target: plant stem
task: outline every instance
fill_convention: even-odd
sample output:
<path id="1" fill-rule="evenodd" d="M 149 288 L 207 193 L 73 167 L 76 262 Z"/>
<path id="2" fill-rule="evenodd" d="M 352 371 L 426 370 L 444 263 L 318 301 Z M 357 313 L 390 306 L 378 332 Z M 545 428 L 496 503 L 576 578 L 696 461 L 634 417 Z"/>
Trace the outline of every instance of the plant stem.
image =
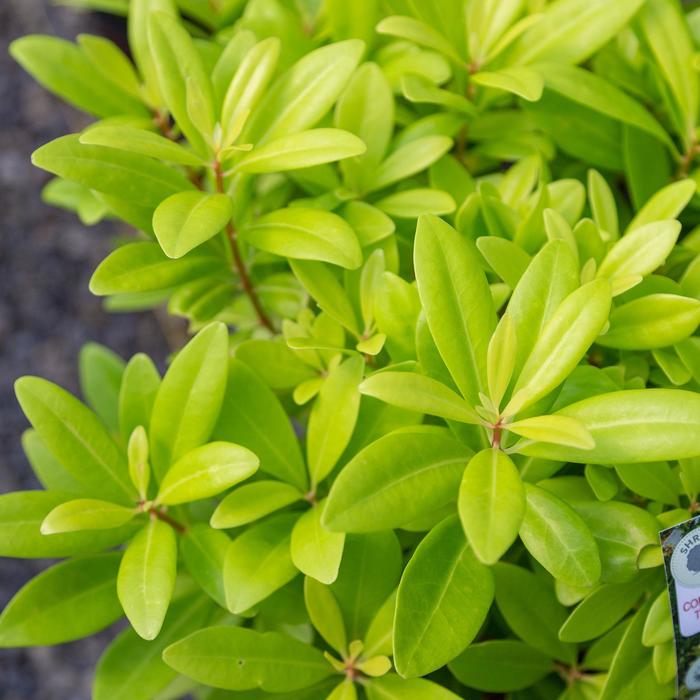
<path id="1" fill-rule="evenodd" d="M 187 528 L 181 523 L 173 518 L 163 511 L 157 509 L 153 509 L 149 511 L 151 515 L 160 520 L 168 524 L 181 534 L 185 534 Z"/>
<path id="2" fill-rule="evenodd" d="M 225 228 L 227 238 L 229 242 L 233 258 L 234 264 L 240 280 L 242 288 L 248 297 L 254 309 L 260 324 L 267 328 L 271 333 L 275 333 L 275 329 L 271 320 L 263 308 L 261 303 L 250 278 L 238 244 L 236 231 L 230 219 Z M 216 190 L 218 193 L 225 194 L 223 178 L 223 174 L 220 163 L 217 160 L 213 167 L 215 176 Z"/>

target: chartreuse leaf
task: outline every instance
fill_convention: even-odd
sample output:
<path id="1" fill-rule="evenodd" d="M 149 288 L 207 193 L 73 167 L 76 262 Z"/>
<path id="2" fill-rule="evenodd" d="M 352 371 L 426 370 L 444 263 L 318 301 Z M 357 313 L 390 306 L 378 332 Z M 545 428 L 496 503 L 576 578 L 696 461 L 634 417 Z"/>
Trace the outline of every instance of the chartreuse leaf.
<path id="1" fill-rule="evenodd" d="M 193 185 L 178 171 L 143 155 L 111 148 L 81 144 L 78 135 L 67 135 L 54 140 L 36 150 L 32 155 L 33 164 L 65 179 L 79 183 L 86 187 L 146 209 L 150 212 L 164 199 L 179 192 L 193 189 Z"/>
<path id="2" fill-rule="evenodd" d="M 574 645 L 561 642 L 557 633 L 566 618 L 567 611 L 557 600 L 551 582 L 521 567 L 506 563 L 498 563 L 493 569 L 495 580 L 495 599 L 499 610 L 512 630 L 524 641 L 532 647 L 549 656 L 573 664 L 576 657 L 576 649 Z"/>
<path id="3" fill-rule="evenodd" d="M 22 448 L 34 473 L 44 488 L 54 492 L 64 492 L 67 498 L 69 494 L 75 497 L 85 495 L 89 495 L 90 491 L 66 470 L 47 449 L 34 429 L 30 428 L 25 430 L 21 437 Z"/>
<path id="4" fill-rule="evenodd" d="M 10 46 L 10 52 L 13 58 L 39 82 L 50 91 L 82 110 L 100 117 L 128 114 L 147 116 L 147 110 L 138 98 L 112 81 L 105 80 L 97 65 L 91 61 L 88 54 L 72 43 L 56 37 L 36 35 L 29 35 L 16 40 Z M 90 37 L 90 39 L 100 41 L 98 37 Z"/>
<path id="5" fill-rule="evenodd" d="M 81 391 L 88 404 L 104 422 L 112 433 L 118 432 L 117 399 L 125 365 L 120 357 L 106 348 L 95 343 L 88 343 L 81 348 L 79 356 L 79 371 Z"/>
<path id="6" fill-rule="evenodd" d="M 99 71 L 103 78 L 118 86 L 125 92 L 139 99 L 141 98 L 141 87 L 134 67 L 124 53 L 110 40 L 102 37 L 85 34 L 80 34 L 77 39 L 79 45 L 94 67 Z"/>
<path id="7" fill-rule="evenodd" d="M 617 208 L 612 190 L 605 179 L 598 171 L 592 169 L 588 171 L 587 188 L 590 206 L 592 211 L 593 219 L 599 228 L 608 233 L 614 240 L 618 238 L 619 234 L 619 226 Z"/>
<path id="8" fill-rule="evenodd" d="M 206 163 L 202 158 L 172 140 L 151 131 L 130 126 L 121 126 L 98 126 L 88 129 L 80 135 L 80 143 L 90 145 L 109 147 L 140 154 L 168 162 L 193 166 L 200 166 Z"/>
<path id="9" fill-rule="evenodd" d="M 664 590 L 654 599 L 644 624 L 642 639 L 643 646 L 652 647 L 674 639 L 674 635 L 672 618 L 668 593 Z"/>
<path id="10" fill-rule="evenodd" d="M 516 539 L 525 511 L 525 491 L 517 469 L 509 457 L 498 449 L 490 448 L 477 453 L 470 461 L 464 473 L 460 487 L 458 504 L 460 519 L 468 540 L 477 557 L 486 564 L 493 564 L 500 558 Z"/>
<path id="11" fill-rule="evenodd" d="M 486 388 L 486 361 L 488 342 L 496 326 L 496 318 L 491 293 L 475 252 L 467 241 L 450 226 L 433 215 L 424 215 L 418 221 L 414 253 L 414 262 L 419 292 L 431 333 L 442 358 L 465 399 L 472 404 L 476 403 L 478 393 Z"/>
<path id="12" fill-rule="evenodd" d="M 327 697 L 326 700 L 357 700 L 357 691 L 352 680 L 346 678 L 346 679 L 337 685 Z"/>
<path id="13" fill-rule="evenodd" d="M 233 357 L 228 364 L 228 379 L 218 422 L 213 434 L 215 439 L 233 442 L 244 446 L 259 457 L 261 470 L 292 485 L 302 492 L 307 492 L 308 478 L 298 442 L 289 420 L 276 396 L 254 371 L 241 361 Z"/>
<path id="14" fill-rule="evenodd" d="M 133 532 L 133 527 L 129 525 L 112 530 L 43 535 L 40 528 L 47 515 L 59 506 L 75 496 L 73 494 L 52 490 L 50 491 L 19 491 L 0 495 L 0 556 L 7 557 L 36 558 L 56 558 L 100 551 L 124 542 Z"/>
<path id="15" fill-rule="evenodd" d="M 149 432 L 152 464 L 156 477 L 160 480 L 174 461 L 209 438 L 218 417 L 226 385 L 226 360 L 228 352 L 228 340 L 226 328 L 222 323 L 214 323 L 201 330 L 175 358 L 162 381 L 154 402 Z"/>
<path id="16" fill-rule="evenodd" d="M 337 577 L 344 546 L 345 534 L 330 531 L 322 524 L 322 517 L 327 502 L 323 500 L 319 502 L 301 516 L 294 526 L 291 535 L 290 548 L 292 560 L 297 568 L 305 574 L 325 584 L 331 584 Z"/>
<path id="17" fill-rule="evenodd" d="M 386 159 L 377 167 L 369 184 L 369 189 L 373 191 L 382 189 L 422 171 L 447 153 L 452 145 L 452 140 L 448 137 L 436 135 L 419 137 L 400 146 L 388 155 Z"/>
<path id="18" fill-rule="evenodd" d="M 106 501 L 94 499 L 75 499 L 59 505 L 52 510 L 43 520 L 40 530 L 43 535 L 48 535 L 85 530 L 95 530 L 116 528 L 129 522 L 138 513 L 135 507 L 130 508 Z"/>
<path id="19" fill-rule="evenodd" d="M 162 479 L 156 499 L 157 504 L 175 505 L 211 497 L 231 487 L 255 473 L 259 465 L 259 459 L 249 450 L 236 444 L 223 442 L 213 442 L 191 450 L 173 464 Z"/>
<path id="20" fill-rule="evenodd" d="M 194 248 L 208 240 L 221 231 L 228 222 L 232 213 L 231 199 L 225 194 L 213 194 L 197 191 L 195 192 L 182 192 L 167 198 L 155 210 L 153 218 L 153 229 L 164 252 L 171 258 L 180 258 Z"/>
<path id="21" fill-rule="evenodd" d="M 480 418 L 464 399 L 451 389 L 435 379 L 412 372 L 400 372 L 387 370 L 376 373 L 364 380 L 359 387 L 361 393 L 376 398 L 389 404 L 420 413 L 437 416 L 450 420 L 474 424 L 480 423 Z"/>
<path id="22" fill-rule="evenodd" d="M 451 43 L 445 36 L 428 24 L 411 17 L 403 16 L 390 16 L 383 19 L 377 26 L 376 30 L 381 34 L 386 34 L 408 40 L 419 45 L 442 53 L 459 65 L 464 62 Z"/>
<path id="23" fill-rule="evenodd" d="M 358 385 L 362 377 L 364 362 L 359 355 L 350 358 L 330 371 L 312 408 L 307 431 L 307 461 L 312 483 L 317 485 L 330 473 L 350 440 L 358 415 L 360 399 Z"/>
<path id="24" fill-rule="evenodd" d="M 632 349 L 639 350 L 663 348 L 680 342 L 692 335 L 700 323 L 700 301 L 693 298 L 674 294 L 660 293 L 637 298 L 614 309 L 610 315 L 610 329 L 596 341 L 601 345 L 621 349 Z"/>
<path id="25" fill-rule="evenodd" d="M 521 35 L 505 53 L 505 59 L 508 64 L 526 65 L 538 61 L 551 61 L 563 64 L 573 64 L 581 62 L 594 53 L 616 35 L 627 23 L 643 3 L 643 0 L 622 0 L 613 4 L 602 0 L 566 0 L 547 6 L 540 18 Z"/>
<path id="26" fill-rule="evenodd" d="M 42 646 L 62 643 L 85 637 L 107 627 L 122 616 L 115 584 L 121 553 L 113 552 L 104 554 L 80 557 L 54 565 L 34 578 L 21 589 L 7 605 L 0 616 L 0 647 Z"/>
<path id="27" fill-rule="evenodd" d="M 393 656 L 393 631 L 397 593 L 395 590 L 386 600 L 377 613 L 369 626 L 365 638 L 364 654 L 369 657 L 379 654 L 389 656 Z"/>
<path id="28" fill-rule="evenodd" d="M 242 117 L 254 109 L 261 98 L 273 75 L 278 59 L 280 51 L 280 40 L 276 37 L 268 37 L 253 46 L 246 52 L 227 86 L 222 106 L 221 121 L 223 129 L 223 145 L 228 146 L 234 141 L 232 137 L 235 125 L 240 121 Z"/>
<path id="29" fill-rule="evenodd" d="M 511 400 L 504 410 L 505 415 L 512 415 L 531 405 L 557 387 L 571 372 L 596 338 L 607 321 L 611 300 L 610 284 L 606 280 L 596 280 L 581 287 L 565 298 L 543 328 L 516 382 Z"/>
<path id="30" fill-rule="evenodd" d="M 310 167 L 361 155 L 365 152 L 366 148 L 362 140 L 350 132 L 341 129 L 319 128 L 283 136 L 254 149 L 237 163 L 234 169 L 241 172 L 252 173 L 271 173 Z"/>
<path id="31" fill-rule="evenodd" d="M 517 340 L 512 316 L 504 313 L 488 345 L 487 358 L 487 377 L 489 396 L 495 407 L 499 406 L 508 388 L 514 371 L 517 349 Z"/>
<path id="32" fill-rule="evenodd" d="M 411 679 L 404 679 L 392 674 L 379 678 L 373 679 L 367 683 L 366 691 L 369 700 L 457 700 L 459 696 L 434 682 L 424 679 L 415 678 Z"/>
<path id="33" fill-rule="evenodd" d="M 332 648 L 342 654 L 346 654 L 347 644 L 347 636 L 341 610 L 335 597 L 329 587 L 321 583 L 314 578 L 307 576 L 304 582 L 304 595 L 307 611 L 314 627 Z"/>
<path id="34" fill-rule="evenodd" d="M 626 229 L 628 233 L 636 229 L 651 223 L 675 218 L 681 213 L 697 190 L 697 184 L 692 179 L 684 179 L 665 186 L 652 195 L 636 214 Z"/>
<path id="35" fill-rule="evenodd" d="M 132 482 L 139 494 L 140 500 L 146 500 L 150 478 L 149 447 L 147 434 L 143 426 L 139 425 L 132 432 L 128 440 L 127 451 L 129 474 Z"/>
<path id="36" fill-rule="evenodd" d="M 358 191 L 363 191 L 385 154 L 393 132 L 394 123 L 394 99 L 391 86 L 381 69 L 375 63 L 363 63 L 355 72 L 337 102 L 334 117 L 335 126 L 356 134 L 366 145 L 366 152 L 361 156 L 344 160 L 340 164 L 340 168 L 348 185 Z"/>
<path id="37" fill-rule="evenodd" d="M 290 553 L 290 539 L 292 527 L 299 515 L 290 513 L 274 516 L 250 528 L 236 538 L 229 547 L 224 566 L 224 579 L 227 605 L 231 612 L 238 613 L 244 612 L 273 593 L 294 578 L 298 572 L 292 561 Z"/>
<path id="38" fill-rule="evenodd" d="M 643 593 L 645 581 L 637 579 L 626 583 L 605 584 L 598 587 L 585 597 L 572 612 L 563 624 L 559 632 L 560 639 L 569 642 L 583 642 L 594 639 L 605 633 L 624 617 L 635 604 Z"/>
<path id="39" fill-rule="evenodd" d="M 394 637 L 394 657 L 397 669 L 402 676 L 411 677 L 424 675 L 439 668 L 459 654 L 473 639 L 484 621 L 492 602 L 494 586 L 491 572 L 475 558 L 466 540 L 458 519 L 453 516 L 435 527 L 419 545 L 404 571 L 398 592 Z"/>
<path id="40" fill-rule="evenodd" d="M 275 481 L 258 481 L 239 488 L 229 494 L 220 502 L 211 518 L 210 523 L 212 527 L 221 529 L 237 527 L 250 523 L 302 499 L 303 495 L 297 488 L 286 483 Z"/>
<path id="41" fill-rule="evenodd" d="M 453 213 L 457 206 L 451 195 L 446 192 L 434 189 L 421 188 L 401 191 L 383 198 L 375 203 L 378 208 L 395 218 L 416 218 L 424 214 L 443 215 Z"/>
<path id="42" fill-rule="evenodd" d="M 440 105 L 450 110 L 472 117 L 476 115 L 476 108 L 468 99 L 454 92 L 438 88 L 430 78 L 412 74 L 405 74 L 401 80 L 402 92 L 406 99 L 413 103 L 420 104 L 431 104 Z"/>
<path id="43" fill-rule="evenodd" d="M 516 287 L 508 305 L 506 315 L 512 319 L 517 344 L 514 374 L 519 372 L 539 338 L 545 325 L 555 313 L 564 299 L 578 287 L 579 271 L 575 256 L 565 242 L 555 240 L 545 244 L 528 266 Z"/>
<path id="44" fill-rule="evenodd" d="M 272 84 L 260 102 L 242 135 L 242 141 L 263 144 L 284 135 L 301 131 L 317 123 L 330 109 L 347 83 L 360 60 L 364 47 L 363 41 L 351 39 L 324 46 L 308 53 Z"/>
<path id="45" fill-rule="evenodd" d="M 512 93 L 529 101 L 537 101 L 541 97 L 544 86 L 544 82 L 540 73 L 524 66 L 499 69 L 495 71 L 481 71 L 471 76 L 471 80 L 477 84 L 486 87 L 494 88 Z"/>
<path id="46" fill-rule="evenodd" d="M 472 688 L 491 693 L 501 693 L 519 690 L 532 685 L 552 671 L 554 667 L 552 660 L 546 655 L 519 641 L 505 640 L 491 640 L 472 645 L 449 664 L 450 670 L 460 682 Z"/>
<path id="47" fill-rule="evenodd" d="M 221 264 L 215 257 L 195 254 L 175 260 L 167 257 L 156 242 L 137 242 L 120 246 L 106 257 L 96 269 L 90 281 L 90 289 L 93 294 L 100 296 L 125 293 L 154 292 L 171 288 L 221 268 Z"/>
<path id="48" fill-rule="evenodd" d="M 595 445 L 594 440 L 584 425 L 578 420 L 558 415 L 549 415 L 522 419 L 508 424 L 507 429 L 511 432 L 531 440 L 560 444 L 581 449 L 592 449 Z"/>
<path id="49" fill-rule="evenodd" d="M 350 269 L 355 269 L 362 264 L 362 251 L 355 233 L 345 220 L 333 213 L 311 208 L 292 207 L 275 211 L 264 215 L 242 230 L 242 237 L 257 248 L 278 255 L 292 258 L 323 261 Z"/>
<path id="50" fill-rule="evenodd" d="M 185 565 L 192 577 L 207 594 L 222 608 L 226 609 L 226 602 L 223 572 L 225 559 L 231 540 L 226 534 L 215 530 L 203 523 L 198 523 L 193 525 L 188 525 L 186 531 L 180 539 L 180 552 Z"/>
<path id="51" fill-rule="evenodd" d="M 656 500 L 673 505 L 678 505 L 678 497 L 681 490 L 681 483 L 676 472 L 665 462 L 656 462 L 631 465 L 616 465 L 615 471 L 626 487 L 645 498 Z"/>
<path id="52" fill-rule="evenodd" d="M 173 602 L 168 612 L 158 639 L 151 642 L 141 639 L 130 627 L 119 634 L 101 656 L 96 668 L 92 697 L 96 700 L 148 700 L 168 686 L 176 677 L 175 671 L 166 665 L 161 657 L 163 650 L 168 646 L 206 624 L 213 611 L 214 604 L 201 594 L 191 594 Z"/>
<path id="53" fill-rule="evenodd" d="M 455 500 L 462 473 L 472 454 L 471 450 L 452 437 L 447 430 L 433 426 L 415 426 L 390 432 L 364 448 L 342 469 L 331 488 L 323 519 L 330 529 L 345 532 L 377 531 L 400 526 L 433 513 Z"/>
<path id="54" fill-rule="evenodd" d="M 137 427 L 149 425 L 153 405 L 160 383 L 160 376 L 156 367 L 147 355 L 140 353 L 131 358 L 124 371 L 119 391 L 118 403 L 119 425 L 120 432 L 123 437 L 130 436 Z"/>
<path id="55" fill-rule="evenodd" d="M 174 18 L 162 12 L 152 12 L 148 19 L 148 40 L 159 87 L 171 114 L 193 148 L 199 153 L 206 156 L 207 150 L 205 140 L 193 121 L 187 102 L 187 81 L 191 81 L 201 93 L 208 110 L 213 110 L 213 98 L 210 80 L 199 54 L 187 30 Z"/>
<path id="56" fill-rule="evenodd" d="M 129 480 L 125 458 L 101 422 L 88 408 L 67 392 L 48 381 L 35 377 L 23 377 L 16 381 L 15 389 L 20 405 L 44 444 L 56 459 L 80 482 L 84 484 L 97 498 L 113 499 L 120 503 L 129 503 L 135 500 L 136 492 Z"/>
<path id="57" fill-rule="evenodd" d="M 609 251 L 599 266 L 597 276 L 610 279 L 615 294 L 625 290 L 630 284 L 627 280 L 641 281 L 641 277 L 651 273 L 664 262 L 672 250 L 681 231 L 681 223 L 672 219 L 650 223 L 635 228 L 619 240 Z"/>
<path id="58" fill-rule="evenodd" d="M 238 691 L 259 688 L 265 692 L 278 693 L 298 690 L 312 686 L 330 675 L 332 670 L 320 651 L 291 637 L 275 632 L 262 633 L 249 629 L 228 626 L 204 628 L 166 648 L 163 654 L 164 661 L 178 672 L 201 683 L 218 688 Z"/>
<path id="59" fill-rule="evenodd" d="M 119 569 L 117 588 L 119 599 L 126 615 L 137 634 L 144 639 L 151 640 L 158 636 L 170 603 L 175 582 L 177 551 L 176 535 L 172 527 L 159 519 L 153 518 L 132 540 L 124 553 Z"/>
<path id="60" fill-rule="evenodd" d="M 341 607 L 348 640 L 363 639 L 373 620 L 399 582 L 402 566 L 402 556 L 400 544 L 394 531 L 383 531 L 375 533 L 360 535 L 348 535 L 338 576 L 331 589 Z"/>
<path id="61" fill-rule="evenodd" d="M 535 559 L 557 579 L 574 586 L 590 586 L 596 583 L 600 577 L 601 565 L 597 547 L 590 530 L 578 514 L 562 500 L 540 488 L 526 483 L 525 488 L 527 504 L 524 518 L 520 530 L 520 536 L 525 546 Z"/>

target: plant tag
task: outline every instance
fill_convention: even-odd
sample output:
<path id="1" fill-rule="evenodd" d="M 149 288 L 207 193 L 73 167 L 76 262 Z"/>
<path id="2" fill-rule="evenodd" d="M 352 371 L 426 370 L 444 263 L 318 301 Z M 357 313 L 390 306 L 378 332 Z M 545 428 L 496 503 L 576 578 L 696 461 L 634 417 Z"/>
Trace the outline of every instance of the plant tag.
<path id="1" fill-rule="evenodd" d="M 700 515 L 660 532 L 660 539 L 663 552 L 673 622 L 677 664 L 677 697 L 690 698 L 690 700 L 700 700 Z"/>

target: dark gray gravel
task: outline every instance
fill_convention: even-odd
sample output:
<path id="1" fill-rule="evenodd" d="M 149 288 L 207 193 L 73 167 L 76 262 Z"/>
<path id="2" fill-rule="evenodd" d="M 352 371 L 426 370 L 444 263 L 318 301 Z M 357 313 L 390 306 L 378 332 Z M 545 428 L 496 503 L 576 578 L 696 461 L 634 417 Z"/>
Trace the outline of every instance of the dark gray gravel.
<path id="1" fill-rule="evenodd" d="M 72 38 L 80 32 L 103 34 L 123 44 L 124 26 L 121 20 L 105 15 L 79 13 L 70 9 L 51 6 L 47 0 L 0 0 L 0 446 L 0 493 L 37 487 L 20 447 L 20 436 L 27 424 L 14 398 L 12 383 L 21 374 L 37 374 L 48 378 L 75 392 L 77 388 L 77 352 L 89 339 L 103 343 L 126 358 L 139 350 L 150 353 L 161 366 L 168 349 L 161 326 L 152 314 L 109 315 L 103 312 L 100 301 L 89 294 L 87 286 L 92 271 L 109 250 L 111 238 L 119 232 L 116 223 L 107 223 L 91 228 L 84 227 L 72 214 L 48 207 L 40 201 L 39 193 L 48 176 L 30 165 L 30 154 L 36 147 L 60 135 L 79 130 L 85 119 L 33 82 L 7 55 L 8 41 L 29 33 L 47 33 Z M 98 637 L 57 647 L 0 651 L 0 700 L 87 700 L 90 696 L 92 667 L 111 635 L 108 631 Z M 35 573 L 45 567 L 45 562 L 0 558 L 0 608 Z"/>

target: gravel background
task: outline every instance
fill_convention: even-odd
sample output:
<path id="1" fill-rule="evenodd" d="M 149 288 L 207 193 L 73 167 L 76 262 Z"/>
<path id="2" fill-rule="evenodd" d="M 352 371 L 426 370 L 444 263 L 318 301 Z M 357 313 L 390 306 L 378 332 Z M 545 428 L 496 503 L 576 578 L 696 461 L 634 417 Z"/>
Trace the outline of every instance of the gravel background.
<path id="1" fill-rule="evenodd" d="M 10 40 L 29 33 L 47 33 L 72 39 L 81 32 L 101 34 L 123 44 L 124 21 L 105 15 L 80 13 L 70 9 L 51 6 L 48 0 L 0 0 L 0 446 L 0 493 L 38 486 L 20 448 L 20 437 L 27 424 L 15 400 L 11 384 L 22 374 L 41 375 L 75 392 L 77 388 L 77 353 L 85 341 L 100 341 L 126 358 L 138 351 L 148 352 L 161 366 L 168 347 L 162 330 L 153 314 L 107 315 L 87 290 L 91 273 L 110 248 L 110 238 L 118 232 L 117 224 L 107 223 L 87 229 L 72 214 L 48 207 L 40 201 L 39 191 L 49 177 L 29 164 L 31 151 L 53 138 L 80 129 L 85 118 L 45 91 L 18 67 L 6 53 Z M 89 700 L 93 665 L 111 635 L 109 631 L 95 638 L 51 648 L 0 651 L 0 700 Z M 0 609 L 31 576 L 45 567 L 46 562 L 0 558 Z"/>

